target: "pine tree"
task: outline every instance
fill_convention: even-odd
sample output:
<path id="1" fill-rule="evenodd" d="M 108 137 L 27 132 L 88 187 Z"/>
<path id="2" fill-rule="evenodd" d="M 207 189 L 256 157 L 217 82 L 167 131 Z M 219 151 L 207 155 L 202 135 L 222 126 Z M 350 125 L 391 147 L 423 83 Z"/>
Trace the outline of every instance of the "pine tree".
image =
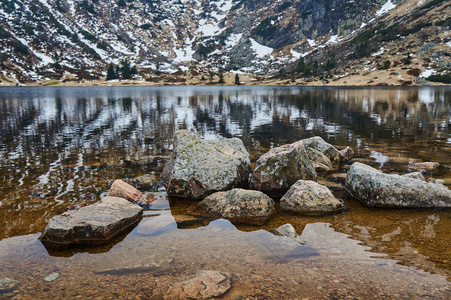
<path id="1" fill-rule="evenodd" d="M 111 63 L 110 63 L 107 70 L 107 75 L 106 80 L 109 81 L 107 80 L 112 80 L 117 79 L 117 74 L 114 69 L 114 65 Z"/>
<path id="2" fill-rule="evenodd" d="M 121 62 L 122 66 L 121 70 L 122 74 L 122 79 L 131 79 L 131 70 L 129 61 L 126 59 Z"/>
<path id="3" fill-rule="evenodd" d="M 235 80 L 234 84 L 236 85 L 240 85 L 241 84 L 240 79 L 238 74 L 235 75 Z"/>
<path id="4" fill-rule="evenodd" d="M 225 83 L 224 76 L 222 72 L 220 72 L 219 77 L 218 83 L 220 84 L 224 84 Z"/>
<path id="5" fill-rule="evenodd" d="M 304 58 L 302 57 L 298 60 L 297 65 L 295 71 L 297 73 L 303 73 L 305 69 L 306 65 L 305 64 Z"/>
<path id="6" fill-rule="evenodd" d="M 54 59 L 54 68 L 57 70 L 59 70 L 63 67 L 60 64 L 60 57 L 58 53 L 59 52 L 55 52 Z"/>
<path id="7" fill-rule="evenodd" d="M 132 77 L 133 75 L 137 75 L 138 73 L 136 65 L 134 65 L 131 69 L 131 73 Z"/>

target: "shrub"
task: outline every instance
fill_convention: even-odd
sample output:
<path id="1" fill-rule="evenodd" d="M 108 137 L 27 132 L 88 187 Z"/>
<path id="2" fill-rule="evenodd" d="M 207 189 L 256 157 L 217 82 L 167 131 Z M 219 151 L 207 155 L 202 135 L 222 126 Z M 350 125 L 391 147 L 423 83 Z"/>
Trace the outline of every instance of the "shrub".
<path id="1" fill-rule="evenodd" d="M 417 68 L 413 69 L 410 70 L 406 72 L 408 73 L 406 74 L 418 77 L 421 73 L 421 70 Z"/>
<path id="2" fill-rule="evenodd" d="M 435 82 L 439 82 L 449 84 L 451 84 L 451 74 L 443 74 L 441 75 L 432 75 L 426 78 L 429 81 Z"/>

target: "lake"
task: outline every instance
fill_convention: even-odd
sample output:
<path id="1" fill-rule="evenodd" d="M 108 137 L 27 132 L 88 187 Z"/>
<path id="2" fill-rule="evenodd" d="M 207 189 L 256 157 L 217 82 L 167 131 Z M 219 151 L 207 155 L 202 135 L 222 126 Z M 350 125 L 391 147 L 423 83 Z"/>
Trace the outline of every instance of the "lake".
<path id="1" fill-rule="evenodd" d="M 385 172 L 403 174 L 413 171 L 410 165 L 415 162 L 440 162 L 439 168 L 422 173 L 429 180 L 435 180 L 451 189 L 451 87 L 393 88 L 229 87 L 54 87 L 42 88 L 2 87 L 0 91 L 0 279 L 7 277 L 19 281 L 20 285 L 0 295 L 7 298 L 17 296 L 33 299 L 61 298 L 120 299 L 159 299 L 162 286 L 182 281 L 204 269 L 236 274 L 232 287 L 223 297 L 227 299 L 402 299 L 451 299 L 451 209 L 378 209 L 364 207 L 343 189 L 345 174 L 353 161 L 362 161 Z M 77 247 L 62 251 L 48 250 L 37 240 L 50 218 L 58 214 L 93 203 L 105 197 L 114 179 L 123 179 L 143 191 L 165 193 L 159 177 L 171 153 L 173 136 L 178 129 L 188 129 L 205 139 L 237 137 L 243 140 L 253 162 L 271 148 L 317 135 L 340 148 L 350 146 L 355 152 L 353 160 L 345 163 L 337 170 L 320 174 L 320 181 L 329 186 L 337 198 L 342 198 L 349 209 L 341 214 L 320 217 L 302 216 L 280 213 L 262 227 L 235 224 L 223 219 L 200 223 L 184 222 L 188 207 L 195 203 L 163 197 L 145 209 L 143 220 L 130 232 L 103 246 Z M 270 230 L 287 223 L 292 224 L 303 243 L 296 243 L 285 237 L 274 235 Z M 44 277 L 56 272 L 60 278 L 46 283 Z"/>

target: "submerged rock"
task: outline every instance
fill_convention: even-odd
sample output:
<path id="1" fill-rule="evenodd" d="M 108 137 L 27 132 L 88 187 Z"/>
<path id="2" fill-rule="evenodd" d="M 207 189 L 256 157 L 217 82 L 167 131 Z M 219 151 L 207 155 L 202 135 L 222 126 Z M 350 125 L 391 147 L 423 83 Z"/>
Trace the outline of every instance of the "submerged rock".
<path id="1" fill-rule="evenodd" d="M 367 165 L 355 162 L 351 167 L 348 173 L 345 186 L 351 194 L 364 204 L 368 206 L 381 207 L 391 207 L 395 208 L 404 207 L 451 207 L 451 191 L 442 185 L 423 181 L 424 180 L 392 174 L 386 174 Z"/>
<path id="2" fill-rule="evenodd" d="M 300 239 L 300 235 L 298 235 L 295 229 L 291 224 L 287 223 L 287 224 L 282 225 L 275 229 L 269 230 L 269 232 L 280 236 L 284 236 L 289 238 L 301 244 L 305 244 L 305 242 L 301 240 Z"/>
<path id="3" fill-rule="evenodd" d="M 217 215 L 229 220 L 244 223 L 258 225 L 262 225 L 268 221 L 275 213 L 275 205 L 273 200 L 263 193 L 259 191 L 239 189 L 235 189 L 225 192 L 217 192 L 207 197 L 194 208 L 190 210 L 191 213 L 205 215 Z"/>
<path id="4" fill-rule="evenodd" d="M 154 291 L 152 299 L 210 299 L 222 296 L 232 287 L 232 274 L 216 271 L 204 270 L 206 271 L 201 271 L 193 276 L 193 277 L 178 283 L 171 284 L 165 283 L 161 285 Z"/>
<path id="5" fill-rule="evenodd" d="M 59 274 L 55 272 L 56 273 L 53 273 L 49 275 L 43 279 L 46 282 L 51 282 L 59 278 Z"/>
<path id="6" fill-rule="evenodd" d="M 142 213 L 142 208 L 129 202 L 125 199 L 116 197 L 109 196 L 104 198 L 97 203 L 74 210 L 68 211 L 60 215 L 51 218 L 47 226 L 42 234 L 39 238 L 44 245 L 51 248 L 66 248 L 72 244 L 100 244 L 105 243 L 121 233 L 135 226 L 140 220 Z"/>
<path id="7" fill-rule="evenodd" d="M 0 293 L 6 293 L 11 291 L 18 287 L 20 284 L 19 282 L 13 279 L 6 277 L 4 277 L 4 278 L 0 280 Z"/>
<path id="8" fill-rule="evenodd" d="M 255 164 L 255 168 L 250 180 L 250 185 L 251 189 L 259 190 L 269 195 L 276 196 L 281 196 L 296 182 L 301 179 L 317 180 L 317 175 L 315 169 L 304 148 L 301 143 L 295 143 L 281 146 L 272 149 L 259 158 Z"/>
<path id="9" fill-rule="evenodd" d="M 167 187 L 167 194 L 186 198 L 201 199 L 215 192 L 227 190 L 237 187 L 247 187 L 250 170 L 250 162 L 249 155 L 240 139 L 235 138 L 216 141 L 206 141 L 201 139 L 191 132 L 186 130 L 181 130 L 176 133 L 174 141 L 174 149 L 170 160 L 164 169 L 161 178 Z"/>
<path id="10" fill-rule="evenodd" d="M 144 194 L 129 184 L 121 180 L 115 180 L 110 189 L 108 196 L 115 197 L 123 198 L 133 203 L 142 204 L 149 204 L 155 201 L 157 199 L 151 195 Z"/>
<path id="11" fill-rule="evenodd" d="M 327 214 L 339 212 L 344 209 L 343 203 L 336 199 L 328 188 L 313 181 L 298 180 L 280 200 L 280 209 L 287 212 L 303 214 Z"/>

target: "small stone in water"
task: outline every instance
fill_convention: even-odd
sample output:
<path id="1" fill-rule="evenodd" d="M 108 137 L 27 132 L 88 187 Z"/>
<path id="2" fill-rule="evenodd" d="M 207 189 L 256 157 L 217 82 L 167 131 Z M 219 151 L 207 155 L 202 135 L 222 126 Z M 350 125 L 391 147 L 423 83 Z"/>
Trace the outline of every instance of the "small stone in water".
<path id="1" fill-rule="evenodd" d="M 6 277 L 0 280 L 0 293 L 5 293 L 10 291 L 14 289 L 20 285 L 21 284 L 17 281 L 7 277 Z"/>
<path id="2" fill-rule="evenodd" d="M 45 282 L 51 282 L 59 278 L 59 274 L 55 272 L 56 273 L 53 273 L 46 277 L 44 279 Z"/>

